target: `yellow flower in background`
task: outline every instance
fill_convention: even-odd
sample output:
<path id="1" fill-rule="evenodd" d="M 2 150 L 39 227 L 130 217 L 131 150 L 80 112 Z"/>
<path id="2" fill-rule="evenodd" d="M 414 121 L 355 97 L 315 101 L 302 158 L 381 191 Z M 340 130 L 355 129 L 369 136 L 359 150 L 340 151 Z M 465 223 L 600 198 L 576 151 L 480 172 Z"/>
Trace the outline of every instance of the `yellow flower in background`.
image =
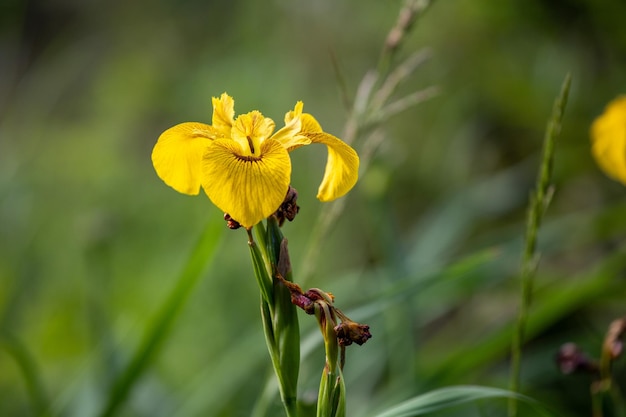
<path id="1" fill-rule="evenodd" d="M 358 176 L 359 158 L 354 150 L 339 139 L 323 131 L 320 125 L 312 115 L 302 112 L 304 103 L 298 102 L 293 110 L 285 114 L 285 126 L 274 133 L 275 125 L 274 120 L 264 117 L 258 110 L 240 115 L 235 119 L 234 100 L 224 92 L 220 98 L 213 98 L 212 125 L 194 122 L 181 123 L 161 133 L 152 153 L 152 162 L 159 177 L 167 184 L 179 192 L 190 195 L 198 195 L 201 186 L 209 198 L 219 209 L 228 214 L 244 227 L 249 228 L 274 213 L 284 200 L 290 184 L 291 168 L 289 152 L 304 145 L 319 143 L 328 146 L 328 158 L 323 179 L 316 198 L 324 202 L 333 200 L 346 194 L 356 183 Z"/>
<path id="2" fill-rule="evenodd" d="M 595 119 L 591 127 L 591 131 L 592 153 L 601 169 L 610 177 L 626 185 L 626 96 L 620 96 L 609 103 L 605 109 L 604 113 Z"/>

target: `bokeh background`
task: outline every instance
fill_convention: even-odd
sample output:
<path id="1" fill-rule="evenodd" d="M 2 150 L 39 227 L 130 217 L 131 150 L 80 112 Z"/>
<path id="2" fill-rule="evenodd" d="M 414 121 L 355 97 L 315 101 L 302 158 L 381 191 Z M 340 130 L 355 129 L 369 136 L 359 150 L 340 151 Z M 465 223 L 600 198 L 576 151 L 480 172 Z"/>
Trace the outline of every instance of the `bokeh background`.
<path id="1" fill-rule="evenodd" d="M 541 258 L 522 368 L 522 391 L 563 416 L 589 416 L 589 375 L 561 376 L 553 357 L 561 344 L 572 340 L 596 357 L 609 322 L 626 312 L 626 210 L 625 187 L 603 176 L 589 154 L 589 126 L 609 100 L 624 92 L 626 77 L 626 3 L 619 0 L 439 0 L 418 20 L 396 57 L 398 61 L 425 47 L 433 54 L 398 90 L 396 97 L 436 85 L 439 95 L 384 122 L 385 137 L 319 249 L 319 257 L 312 258 L 311 236 L 324 205 L 315 199 L 326 156 L 324 147 L 307 147 L 293 152 L 293 184 L 300 192 L 301 215 L 283 228 L 290 243 L 296 282 L 333 292 L 338 305 L 356 320 L 370 324 L 373 337 L 364 347 L 349 347 L 346 369 L 349 416 L 368 416 L 402 400 L 436 388 L 464 383 L 507 388 L 510 337 L 520 296 L 519 270 L 526 208 L 538 166 L 545 125 L 566 72 L 574 77 L 555 160 L 555 194 L 539 236 Z M 257 109 L 278 123 L 299 99 L 329 132 L 341 137 L 348 115 L 337 79 L 337 67 L 352 98 L 363 75 L 377 64 L 385 38 L 403 2 L 374 0 L 154 1 L 3 0 L 0 7 L 0 416 L 35 416 L 49 403 L 49 416 L 98 416 L 114 380 L 128 362 L 170 292 L 204 228 L 222 215 L 203 195 L 194 198 L 178 194 L 157 179 L 149 159 L 160 132 L 182 121 L 211 121 L 211 98 L 225 91 L 234 97 L 237 114 Z M 272 375 L 258 312 L 258 290 L 252 273 L 244 230 L 230 231 L 225 226 L 213 237 L 217 245 L 209 266 L 182 309 L 163 345 L 118 416 L 250 416 Z M 301 374 L 301 398 L 314 398 L 324 358 L 315 322 L 303 314 L 301 324 L 306 347 Z M 438 416 L 502 415 L 506 401 L 493 400 L 454 408 Z M 281 415 L 275 396 L 267 415 Z M 624 366 L 618 363 L 615 370 L 624 382 Z M 360 152 L 364 137 L 353 143 Z M 522 406 L 522 416 L 534 413 Z"/>

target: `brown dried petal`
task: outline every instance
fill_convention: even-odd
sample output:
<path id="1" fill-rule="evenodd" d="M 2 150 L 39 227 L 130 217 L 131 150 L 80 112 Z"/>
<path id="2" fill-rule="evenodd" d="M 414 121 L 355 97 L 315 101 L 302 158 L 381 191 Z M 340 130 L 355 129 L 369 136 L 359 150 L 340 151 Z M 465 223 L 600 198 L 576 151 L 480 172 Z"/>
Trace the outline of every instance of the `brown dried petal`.
<path id="1" fill-rule="evenodd" d="M 290 186 L 283 202 L 274 214 L 278 220 L 279 226 L 283 225 L 285 220 L 293 221 L 298 213 L 300 208 L 297 204 L 297 200 L 298 194 L 296 189 Z"/>
<path id="2" fill-rule="evenodd" d="M 609 355 L 612 360 L 616 359 L 622 354 L 623 350 L 623 341 L 621 340 L 623 336 L 626 331 L 626 318 L 622 318 L 613 321 L 610 325 L 604 342 L 604 348 Z"/>
<path id="3" fill-rule="evenodd" d="M 363 344 L 372 337 L 371 333 L 369 331 L 369 326 L 350 321 L 345 321 L 335 327 L 335 332 L 336 330 L 339 345 L 344 346 L 350 346 L 353 342 L 359 345 Z"/>
<path id="4" fill-rule="evenodd" d="M 233 230 L 235 230 L 241 227 L 242 226 L 227 213 L 224 213 L 224 219 L 227 223 L 227 227 Z"/>

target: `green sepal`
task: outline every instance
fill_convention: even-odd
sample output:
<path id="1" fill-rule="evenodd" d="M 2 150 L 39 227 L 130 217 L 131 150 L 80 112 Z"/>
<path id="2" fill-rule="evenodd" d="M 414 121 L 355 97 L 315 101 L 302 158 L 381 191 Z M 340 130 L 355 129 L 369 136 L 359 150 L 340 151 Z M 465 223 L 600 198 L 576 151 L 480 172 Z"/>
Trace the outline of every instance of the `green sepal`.
<path id="1" fill-rule="evenodd" d="M 322 377 L 320 383 L 318 397 L 317 408 L 317 412 L 316 417 L 330 417 L 332 414 L 332 410 L 330 406 L 331 402 L 331 393 L 329 388 L 331 384 L 329 380 L 331 377 L 327 367 L 325 367 L 322 373 Z"/>
<path id="2" fill-rule="evenodd" d="M 332 400 L 333 408 L 333 417 L 345 417 L 346 411 L 345 401 L 346 399 L 346 393 L 344 380 L 343 375 L 341 369 L 338 369 L 338 372 L 333 389 L 333 396 Z"/>
<path id="3" fill-rule="evenodd" d="M 323 335 L 326 357 L 326 361 L 322 375 L 318 397 L 317 417 L 341 417 L 345 416 L 345 386 L 341 369 L 338 365 L 339 353 L 340 349 L 334 328 L 335 318 L 334 314 L 327 304 L 320 303 L 315 306 L 315 313 Z"/>
<path id="4" fill-rule="evenodd" d="M 338 367 L 336 372 L 329 372 L 327 365 L 323 371 L 319 391 L 317 409 L 317 417 L 345 417 L 345 413 L 346 409 L 345 404 L 346 391 L 343 376 L 341 371 Z"/>

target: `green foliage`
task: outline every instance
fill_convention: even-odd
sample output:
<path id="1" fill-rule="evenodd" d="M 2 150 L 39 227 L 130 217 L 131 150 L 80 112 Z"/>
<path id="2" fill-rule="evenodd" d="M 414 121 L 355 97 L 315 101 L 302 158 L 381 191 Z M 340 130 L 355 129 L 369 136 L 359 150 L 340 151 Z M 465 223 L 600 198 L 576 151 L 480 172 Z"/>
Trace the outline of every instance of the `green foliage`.
<path id="1" fill-rule="evenodd" d="M 474 386 L 450 386 L 423 394 L 410 399 L 382 413 L 376 415 L 376 417 L 411 417 L 423 415 L 475 401 L 498 398 L 513 398 L 524 401 L 534 406 L 534 410 L 537 416 L 550 416 L 550 414 L 533 400 L 513 392 L 494 388 Z"/>
<path id="2" fill-rule="evenodd" d="M 212 220 L 192 252 L 176 284 L 153 321 L 149 324 L 144 338 L 129 362 L 116 380 L 109 392 L 105 407 L 100 415 L 106 417 L 116 415 L 117 410 L 131 393 L 131 389 L 136 385 L 163 343 L 168 337 L 178 315 L 213 257 L 213 253 L 218 243 L 217 220 Z"/>
<path id="3" fill-rule="evenodd" d="M 0 416 L 96 417 L 112 402 L 119 417 L 276 415 L 283 413 L 264 343 L 256 285 L 243 230 L 229 231 L 204 195 L 193 198 L 174 193 L 155 176 L 149 154 L 160 132 L 181 121 L 210 121 L 210 98 L 226 91 L 237 98 L 238 113 L 257 109 L 277 121 L 299 99 L 328 132 L 345 139 L 359 82 L 369 69 L 377 68 L 383 43 L 403 3 L 368 0 L 251 2 L 172 1 L 101 2 L 9 2 L 0 7 L 0 266 Z M 315 198 L 326 155 L 322 147 L 316 152 L 293 152 L 293 186 L 299 190 L 300 215 L 284 227 L 298 284 L 330 290 L 349 317 L 370 325 L 373 337 L 364 347 L 349 347 L 344 373 L 348 416 L 370 415 L 416 397 L 424 407 L 441 392 L 439 416 L 503 415 L 508 395 L 494 388 L 508 386 L 510 345 L 520 297 L 517 283 L 527 201 L 539 165 L 543 128 L 564 73 L 571 71 L 573 81 L 553 167 L 555 191 L 536 243 L 541 256 L 526 326 L 519 391 L 563 417 L 590 415 L 589 375 L 561 375 L 553 360 L 562 342 L 574 341 L 596 358 L 608 323 L 624 314 L 624 273 L 626 261 L 624 188 L 602 175 L 589 154 L 588 125 L 626 84 L 625 5 L 620 1 L 457 0 L 433 2 L 388 61 L 389 70 L 405 64 L 414 71 L 376 97 L 393 106 L 353 138 L 357 151 L 370 156 L 355 190 L 326 210 Z M 325 353 L 315 319 L 301 314 L 302 353 L 298 396 L 303 410 L 315 403 Z M 405 96 L 436 87 L 439 95 L 415 106 L 401 107 Z M 614 364 L 615 384 L 623 389 L 626 383 L 623 358 Z M 188 260 L 201 234 L 207 246 L 191 267 Z M 520 403 L 519 416 L 537 416 L 537 409 Z M 459 390 L 458 385 L 478 385 L 477 391 Z M 317 221 L 322 210 L 339 213 Z"/>

